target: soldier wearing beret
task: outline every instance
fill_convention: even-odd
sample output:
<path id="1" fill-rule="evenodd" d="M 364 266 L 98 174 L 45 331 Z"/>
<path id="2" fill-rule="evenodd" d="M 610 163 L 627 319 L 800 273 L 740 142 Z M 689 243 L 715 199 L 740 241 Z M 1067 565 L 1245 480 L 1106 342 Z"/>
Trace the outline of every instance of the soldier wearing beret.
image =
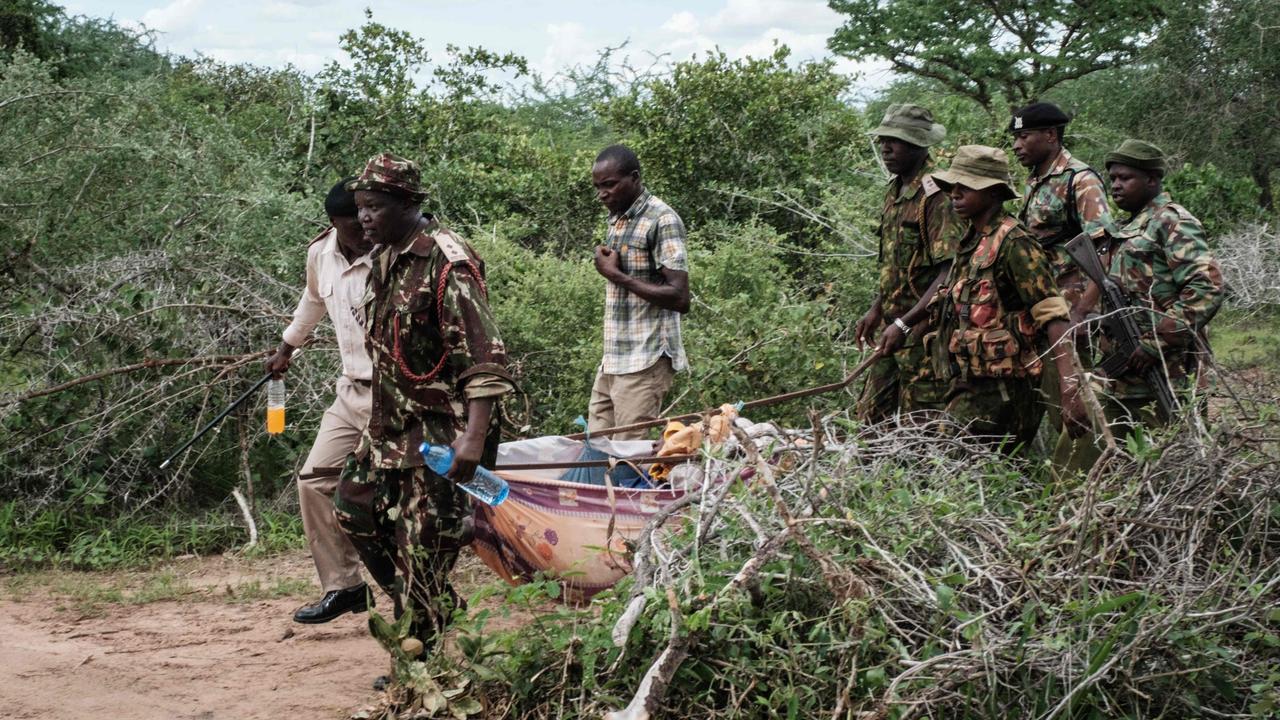
<path id="1" fill-rule="evenodd" d="M 430 649 L 460 601 L 447 578 L 468 535 L 469 500 L 454 484 L 468 481 L 479 463 L 491 464 L 496 456 L 498 433 L 497 401 L 514 388 L 506 366 L 506 353 L 489 306 L 480 258 L 466 242 L 420 209 L 425 198 L 416 164 L 386 152 L 370 159 L 363 173 L 347 186 L 355 192 L 359 220 L 367 240 L 378 244 L 361 310 L 372 364 L 372 413 L 359 448 L 348 460 L 339 484 L 335 505 L 340 522 L 374 579 L 393 597 L 397 618 L 406 610 L 413 611 L 409 633 Z M 424 441 L 453 446 L 456 458 L 447 478 L 428 470 L 418 446 Z"/>
<path id="2" fill-rule="evenodd" d="M 878 334 L 882 355 L 870 368 L 858 406 L 858 417 L 867 422 L 877 422 L 899 411 L 942 410 L 948 384 L 935 375 L 918 332 L 914 333 L 902 317 L 935 295 L 949 268 L 965 229 L 945 194 L 929 175 L 929 148 L 945 137 L 945 128 L 934 121 L 930 110 L 913 104 L 894 105 L 888 107 L 880 125 L 869 133 L 877 142 L 884 164 L 892 175 L 883 202 L 879 232 L 879 286 L 871 307 L 854 328 L 858 344 L 875 343 Z M 891 353 L 886 347 L 891 344 L 899 349 Z"/>
<path id="3" fill-rule="evenodd" d="M 1019 218 L 1049 255 L 1056 285 L 1071 307 L 1071 322 L 1079 323 L 1096 308 L 1098 295 L 1064 251 L 1065 243 L 1082 232 L 1088 233 L 1101 250 L 1116 228 L 1106 201 L 1106 188 L 1099 174 L 1070 153 L 1063 145 L 1064 129 L 1071 120 L 1061 109 L 1051 103 L 1037 102 L 1016 110 L 1011 117 L 1009 129 L 1013 136 L 1013 149 L 1020 163 L 1031 170 L 1024 188 L 1025 196 Z M 1047 401 L 1050 423 L 1057 431 L 1062 428 L 1057 393 L 1056 367 L 1046 366 L 1041 389 Z M 1054 467 L 1062 467 L 1076 448 L 1069 444 L 1060 446 L 1067 456 L 1054 455 Z M 1086 365 L 1090 364 L 1089 352 L 1084 352 L 1081 361 Z"/>
<path id="4" fill-rule="evenodd" d="M 1208 247 L 1203 226 L 1189 211 L 1174 202 L 1161 185 L 1168 168 L 1166 154 L 1150 143 L 1130 138 L 1106 156 L 1105 162 L 1111 185 L 1111 194 L 1118 207 L 1130 214 L 1113 241 L 1109 274 L 1134 302 L 1147 309 L 1137 319 L 1145 334 L 1141 347 L 1134 352 L 1123 375 L 1113 378 L 1101 395 L 1109 422 L 1123 429 L 1138 423 L 1152 425 L 1162 420 L 1153 410 L 1154 395 L 1141 373 L 1154 364 L 1164 368 L 1174 390 L 1187 388 L 1187 371 L 1199 372 L 1206 326 L 1223 303 L 1224 285 L 1221 269 Z M 1086 453 L 1074 458 L 1070 469 L 1088 469 L 1096 459 L 1100 449 L 1091 445 Z M 1110 350 L 1104 337 L 1102 352 Z"/>
<path id="5" fill-rule="evenodd" d="M 1035 433 L 1042 415 L 1035 398 L 1035 384 L 1041 373 L 1041 356 L 1047 344 L 1058 374 L 1067 430 L 1083 435 L 1086 419 L 1079 399 L 1072 359 L 1068 304 L 1054 285 L 1049 259 L 1034 236 L 1016 219 L 1004 213 L 1003 202 L 1018 197 L 1009 177 L 1007 158 L 1002 150 L 981 146 L 961 146 L 949 170 L 933 174 L 936 182 L 947 191 L 957 213 L 968 225 L 939 299 L 928 311 L 917 309 L 908 314 L 908 322 L 922 321 L 931 329 L 926 339 L 941 374 L 952 379 L 945 410 L 974 435 L 1011 438 L 1011 448 L 1026 444 Z"/>

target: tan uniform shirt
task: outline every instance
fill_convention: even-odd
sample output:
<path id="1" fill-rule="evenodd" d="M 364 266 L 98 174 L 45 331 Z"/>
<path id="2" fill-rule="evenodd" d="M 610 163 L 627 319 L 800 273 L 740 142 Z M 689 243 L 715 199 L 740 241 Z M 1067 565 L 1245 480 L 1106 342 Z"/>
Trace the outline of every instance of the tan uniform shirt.
<path id="1" fill-rule="evenodd" d="M 331 228 L 325 236 L 309 246 L 306 267 L 306 285 L 293 316 L 293 321 L 283 333 L 283 340 L 296 348 L 304 343 L 326 313 L 333 323 L 344 375 L 353 380 L 372 380 L 372 364 L 365 342 L 365 331 L 358 313 L 364 299 L 371 262 L 370 256 L 366 254 L 351 264 L 338 247 L 336 230 Z"/>

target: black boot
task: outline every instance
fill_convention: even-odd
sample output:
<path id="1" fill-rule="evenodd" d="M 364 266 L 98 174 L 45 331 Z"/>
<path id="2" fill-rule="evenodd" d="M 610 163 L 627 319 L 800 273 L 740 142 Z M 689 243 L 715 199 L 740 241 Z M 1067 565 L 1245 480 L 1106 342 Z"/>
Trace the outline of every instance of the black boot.
<path id="1" fill-rule="evenodd" d="M 327 592 L 318 602 L 304 606 L 295 612 L 293 618 L 295 622 L 306 624 L 318 624 L 328 622 L 348 612 L 356 613 L 365 611 L 373 602 L 366 583 L 349 588 Z"/>

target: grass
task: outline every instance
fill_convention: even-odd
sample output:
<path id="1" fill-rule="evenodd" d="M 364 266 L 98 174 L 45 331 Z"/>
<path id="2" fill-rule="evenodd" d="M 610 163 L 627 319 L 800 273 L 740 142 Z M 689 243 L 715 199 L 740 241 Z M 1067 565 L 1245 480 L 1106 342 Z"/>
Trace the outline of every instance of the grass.
<path id="1" fill-rule="evenodd" d="M 155 515 L 136 517 L 107 517 L 97 508 L 49 508 L 33 515 L 24 514 L 16 501 L 0 505 L 0 569 L 17 570 L 51 567 L 90 570 L 138 568 L 185 555 L 210 555 L 242 547 L 248 537 L 238 516 L 216 510 L 193 516 Z M 267 511 L 258 517 L 259 543 L 247 553 L 252 556 L 268 555 L 304 546 L 301 519 L 296 514 Z"/>
<path id="2" fill-rule="evenodd" d="M 285 577 L 278 577 L 266 584 L 259 580 L 253 580 L 225 588 L 225 596 L 228 602 L 237 603 L 244 603 L 289 597 L 300 597 L 315 593 L 315 586 L 311 579 L 307 578 Z"/>
<path id="3" fill-rule="evenodd" d="M 1218 316 L 1210 326 L 1212 348 L 1219 363 L 1231 370 L 1259 369 L 1271 375 L 1280 374 L 1280 312 L 1248 312 L 1226 309 Z"/>

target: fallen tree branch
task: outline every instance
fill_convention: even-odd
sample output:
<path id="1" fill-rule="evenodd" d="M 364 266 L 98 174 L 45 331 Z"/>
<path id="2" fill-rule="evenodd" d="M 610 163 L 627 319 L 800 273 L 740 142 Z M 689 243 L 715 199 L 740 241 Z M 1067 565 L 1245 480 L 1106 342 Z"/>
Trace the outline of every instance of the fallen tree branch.
<path id="1" fill-rule="evenodd" d="M 84 376 L 53 386 L 30 392 L 23 395 L 0 400 L 0 407 L 19 404 L 36 398 L 59 393 L 77 386 L 109 377 L 159 367 L 193 365 L 220 365 L 240 362 L 258 357 L 267 357 L 271 352 L 255 352 L 233 355 L 200 356 L 187 358 L 173 358 L 147 359 L 142 362 L 101 371 Z"/>

